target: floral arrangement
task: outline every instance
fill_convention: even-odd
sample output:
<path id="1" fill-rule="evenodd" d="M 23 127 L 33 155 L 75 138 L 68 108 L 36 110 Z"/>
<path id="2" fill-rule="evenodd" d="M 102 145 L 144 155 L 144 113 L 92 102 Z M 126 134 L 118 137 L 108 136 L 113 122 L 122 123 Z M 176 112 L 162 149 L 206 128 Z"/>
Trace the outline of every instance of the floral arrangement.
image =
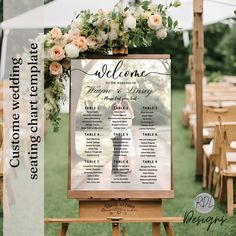
<path id="1" fill-rule="evenodd" d="M 80 12 L 73 20 L 71 24 L 67 29 L 63 30 L 59 28 L 54 28 L 44 36 L 45 56 L 45 110 L 46 118 L 52 121 L 55 131 L 58 131 L 60 119 L 59 117 L 60 109 L 60 101 L 65 101 L 66 97 L 64 93 L 64 81 L 69 76 L 70 70 L 70 59 L 83 58 L 92 53 L 101 54 L 107 53 L 114 48 L 118 48 L 126 46 L 134 47 L 143 46 L 150 46 L 155 35 L 159 39 L 163 39 L 167 37 L 168 32 L 173 31 L 178 31 L 178 22 L 172 20 L 171 16 L 167 16 L 167 10 L 172 7 L 176 7 L 180 6 L 180 1 L 176 0 L 167 6 L 160 4 L 154 4 L 149 1 L 142 1 L 135 7 L 123 7 L 117 4 L 114 9 L 110 11 L 99 10 L 97 13 L 92 13 L 88 10 Z"/>

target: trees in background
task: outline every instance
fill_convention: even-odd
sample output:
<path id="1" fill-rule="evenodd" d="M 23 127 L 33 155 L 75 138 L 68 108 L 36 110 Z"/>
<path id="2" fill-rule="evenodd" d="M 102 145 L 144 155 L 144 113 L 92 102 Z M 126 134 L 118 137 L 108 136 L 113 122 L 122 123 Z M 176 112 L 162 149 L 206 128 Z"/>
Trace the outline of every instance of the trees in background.
<path id="1" fill-rule="evenodd" d="M 222 53 L 223 57 L 223 63 L 224 73 L 226 73 L 230 75 L 236 75 L 236 22 L 231 29 L 229 33 L 225 34 L 217 49 Z"/>
<path id="2" fill-rule="evenodd" d="M 227 24 L 220 23 L 216 23 L 205 27 L 205 55 L 204 59 L 205 65 L 205 74 L 209 79 L 209 81 L 221 79 L 219 78 L 223 75 L 236 75 L 236 23 L 231 27 Z M 160 40 L 155 40 L 150 48 L 134 48 L 129 50 L 130 53 L 162 53 L 171 55 L 172 63 L 172 88 L 184 88 L 184 84 L 189 83 L 190 81 L 190 74 L 188 70 L 188 56 L 191 52 L 191 42 L 188 47 L 184 47 L 183 39 L 182 34 L 169 34 L 168 38 L 162 41 Z M 191 31 L 190 33 L 190 39 L 191 37 Z"/>
<path id="3" fill-rule="evenodd" d="M 205 27 L 205 74 L 212 80 L 216 79 L 222 75 L 236 75 L 236 22 L 230 29 L 229 25 L 221 23 L 210 25 Z M 190 75 L 187 67 L 188 63 L 188 56 L 191 51 L 191 47 L 184 47 L 182 36 L 182 34 L 177 34 L 169 34 L 168 38 L 164 40 L 154 40 L 152 46 L 148 48 L 143 47 L 141 48 L 133 48 L 129 49 L 129 53 L 158 53 L 171 54 L 172 62 L 172 88 L 183 88 L 185 83 L 190 82 Z M 0 23 L 3 18 L 2 9 L 3 11 L 3 0 L 0 0 Z M 23 0 L 27 6 L 27 2 L 33 0 Z M 53 0 L 44 0 L 45 4 Z"/>

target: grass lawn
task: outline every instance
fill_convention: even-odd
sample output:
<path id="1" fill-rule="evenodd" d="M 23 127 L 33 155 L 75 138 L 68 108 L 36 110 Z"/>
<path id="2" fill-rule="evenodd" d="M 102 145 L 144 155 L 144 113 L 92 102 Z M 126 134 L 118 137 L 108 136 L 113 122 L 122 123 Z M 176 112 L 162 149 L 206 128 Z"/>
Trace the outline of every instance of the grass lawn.
<path id="1" fill-rule="evenodd" d="M 184 91 L 173 91 L 173 104 L 172 108 L 173 116 L 173 162 L 174 180 L 175 198 L 164 202 L 165 216 L 184 216 L 185 211 L 193 210 L 193 199 L 198 193 L 202 192 L 201 183 L 195 181 L 195 158 L 194 149 L 189 147 L 188 129 L 183 128 L 181 121 L 181 111 L 184 101 Z M 59 133 L 55 134 L 50 130 L 47 135 L 45 141 L 45 216 L 50 217 L 77 217 L 77 202 L 73 200 L 68 200 L 66 196 L 67 182 L 67 129 L 68 117 L 63 114 L 61 128 Z M 232 236 L 236 235 L 236 216 L 224 222 L 223 226 L 213 224 L 209 231 L 206 232 L 207 224 L 202 224 L 198 226 L 194 224 L 174 224 L 174 230 L 177 236 L 198 236 L 202 235 L 221 236 Z M 99 224 L 95 225 L 87 224 L 81 225 L 71 225 L 69 228 L 69 236 L 77 236 L 75 235 L 89 236 L 93 235 L 98 236 L 106 236 L 111 235 L 111 229 L 109 224 Z M 146 236 L 151 235 L 151 226 L 147 224 L 132 224 L 127 226 L 127 236 Z M 208 215 L 221 217 L 226 215 L 226 206 L 217 204 L 214 210 Z M 50 236 L 58 235 L 59 226 L 48 225 L 45 229 L 45 235 Z M 200 215 L 198 212 L 196 215 Z"/>
<path id="2" fill-rule="evenodd" d="M 195 157 L 194 150 L 189 145 L 188 130 L 183 127 L 181 121 L 181 111 L 184 101 L 184 91 L 173 91 L 173 104 L 172 108 L 173 116 L 173 167 L 174 179 L 175 199 L 164 201 L 164 211 L 166 216 L 184 216 L 185 211 L 189 211 L 194 208 L 193 203 L 194 197 L 199 193 L 203 191 L 200 182 L 195 182 Z M 67 199 L 67 170 L 68 116 L 62 114 L 61 130 L 57 133 L 53 133 L 50 127 L 45 140 L 45 217 L 76 217 L 77 213 L 78 205 L 76 201 Z M 206 231 L 208 224 L 202 224 L 198 225 L 190 223 L 188 224 L 175 224 L 173 225 L 176 236 L 223 236 L 236 236 L 236 216 L 228 219 L 222 226 L 213 224 L 208 232 Z M 111 226 L 108 224 L 83 224 L 81 225 L 71 225 L 69 228 L 69 236 L 111 236 Z M 130 224 L 127 228 L 127 236 L 146 236 L 151 235 L 151 225 L 147 224 Z M 226 205 L 220 205 L 217 203 L 214 210 L 210 213 L 207 216 L 219 217 L 226 216 Z M 57 235 L 60 225 L 46 225 L 45 230 L 45 236 L 51 236 Z M 204 215 L 195 212 L 196 215 L 206 216 Z"/>

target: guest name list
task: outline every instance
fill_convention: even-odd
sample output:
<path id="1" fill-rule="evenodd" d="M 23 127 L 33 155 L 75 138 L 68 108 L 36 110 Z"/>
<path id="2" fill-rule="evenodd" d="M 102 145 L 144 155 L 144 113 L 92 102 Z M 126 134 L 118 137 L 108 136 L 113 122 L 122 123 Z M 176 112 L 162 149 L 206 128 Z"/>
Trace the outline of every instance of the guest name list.
<path id="1" fill-rule="evenodd" d="M 135 61 L 117 60 L 98 60 L 93 65 L 89 71 L 85 71 L 81 62 L 72 69 L 72 81 L 79 78 L 83 80 L 80 87 L 76 88 L 75 94 L 80 94 L 79 98 L 72 101 L 76 103 L 76 109 L 74 115 L 72 109 L 72 117 L 75 117 L 75 141 L 72 146 L 75 151 L 72 163 L 72 188 L 76 190 L 166 190 L 170 189 L 170 171 L 171 167 L 170 154 L 170 105 L 168 102 L 170 94 L 169 75 L 166 71 L 159 72 L 161 64 L 157 63 L 153 60 L 150 67 L 146 66 L 151 62 L 144 60 L 139 63 Z M 72 94 L 72 98 L 77 97 Z"/>

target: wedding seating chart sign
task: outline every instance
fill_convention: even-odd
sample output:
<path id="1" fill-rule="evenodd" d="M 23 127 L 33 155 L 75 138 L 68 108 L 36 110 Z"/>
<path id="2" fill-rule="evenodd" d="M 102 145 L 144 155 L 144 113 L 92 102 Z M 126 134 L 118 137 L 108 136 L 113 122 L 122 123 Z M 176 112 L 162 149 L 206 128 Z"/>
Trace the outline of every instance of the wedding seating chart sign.
<path id="1" fill-rule="evenodd" d="M 125 57 L 105 56 L 101 58 L 95 58 L 76 60 L 72 60 L 71 65 L 70 108 L 70 131 L 69 154 L 69 176 L 68 197 L 80 199 L 99 198 L 173 198 L 171 163 L 171 63 L 168 55 L 130 55 Z"/>

